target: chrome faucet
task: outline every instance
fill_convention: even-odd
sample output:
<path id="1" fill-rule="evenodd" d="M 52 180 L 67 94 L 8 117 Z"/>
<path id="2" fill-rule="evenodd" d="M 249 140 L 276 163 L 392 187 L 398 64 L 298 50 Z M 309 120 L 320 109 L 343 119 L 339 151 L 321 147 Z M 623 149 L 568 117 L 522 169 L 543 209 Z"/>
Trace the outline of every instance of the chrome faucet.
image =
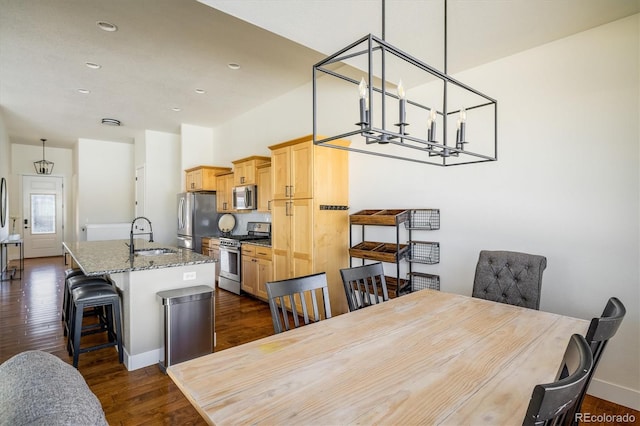
<path id="1" fill-rule="evenodd" d="M 149 235 L 149 242 L 153 242 L 153 234 L 151 221 L 145 217 L 142 216 L 134 218 L 131 224 L 130 239 L 129 250 L 130 248 L 130 255 L 133 255 L 135 251 L 134 244 L 134 235 Z M 137 220 L 142 219 L 147 221 L 149 225 L 149 232 L 138 233 L 134 233 L 134 226 Z"/>

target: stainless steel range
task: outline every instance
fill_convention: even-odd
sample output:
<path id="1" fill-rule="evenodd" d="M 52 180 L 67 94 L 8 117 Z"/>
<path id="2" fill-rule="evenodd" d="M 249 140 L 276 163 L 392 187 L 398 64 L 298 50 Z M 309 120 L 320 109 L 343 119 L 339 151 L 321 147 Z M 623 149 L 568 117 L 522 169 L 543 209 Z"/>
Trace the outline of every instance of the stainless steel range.
<path id="1" fill-rule="evenodd" d="M 248 222 L 247 227 L 247 234 L 241 235 L 229 235 L 220 237 L 220 268 L 219 287 L 239 295 L 241 291 L 241 267 L 242 263 L 241 256 L 241 246 L 242 242 L 247 242 L 271 239 L 271 223 L 267 222 Z"/>

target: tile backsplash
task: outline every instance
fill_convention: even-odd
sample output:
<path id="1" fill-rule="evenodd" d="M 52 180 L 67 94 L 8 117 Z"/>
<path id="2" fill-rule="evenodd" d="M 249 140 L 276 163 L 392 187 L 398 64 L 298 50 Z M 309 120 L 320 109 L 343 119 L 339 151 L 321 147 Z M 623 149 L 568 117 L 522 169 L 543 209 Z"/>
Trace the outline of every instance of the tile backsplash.
<path id="1" fill-rule="evenodd" d="M 236 225 L 232 233 L 235 234 L 247 234 L 247 222 L 271 222 L 271 213 L 266 213 L 250 212 L 252 213 L 233 214 L 236 220 Z"/>

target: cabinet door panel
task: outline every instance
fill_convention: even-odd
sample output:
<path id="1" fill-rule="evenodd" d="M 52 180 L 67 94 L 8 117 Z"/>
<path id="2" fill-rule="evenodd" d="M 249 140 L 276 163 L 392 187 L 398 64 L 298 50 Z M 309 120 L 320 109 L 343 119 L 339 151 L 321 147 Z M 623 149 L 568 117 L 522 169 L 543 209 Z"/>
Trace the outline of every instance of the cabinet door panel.
<path id="1" fill-rule="evenodd" d="M 309 199 L 302 199 L 298 200 L 292 200 L 290 208 L 291 230 L 291 253 L 293 264 L 292 276 L 299 276 L 311 274 L 313 270 L 312 266 L 313 248 L 313 200 Z"/>
<path id="2" fill-rule="evenodd" d="M 313 198 L 313 144 L 309 142 L 295 145 L 292 146 L 290 155 L 291 169 L 290 185 L 292 185 L 291 196 L 296 199 L 307 198 Z"/>
<path id="3" fill-rule="evenodd" d="M 279 280 L 289 278 L 290 268 L 290 260 L 289 256 L 290 248 L 291 224 L 290 218 L 288 212 L 290 201 L 284 200 L 274 200 L 272 204 L 272 253 L 274 273 L 274 280 Z"/>
<path id="4" fill-rule="evenodd" d="M 227 174 L 216 177 L 217 194 L 216 201 L 217 208 L 217 212 L 222 213 L 229 213 L 234 211 L 232 205 L 232 198 L 231 194 L 233 186 L 234 178 L 234 174 Z"/>
<path id="5" fill-rule="evenodd" d="M 267 300 L 268 298 L 266 287 L 266 282 L 273 281 L 273 270 L 272 261 L 261 259 L 257 259 L 258 268 L 257 271 L 257 282 L 256 295 L 261 298 Z"/>
<path id="6" fill-rule="evenodd" d="M 257 266 L 256 259 L 252 257 L 244 256 L 242 258 L 242 278 L 241 287 L 244 292 L 251 294 L 255 294 L 255 290 L 257 278 Z"/>
<path id="7" fill-rule="evenodd" d="M 234 163 L 234 184 L 235 186 L 239 186 L 244 184 L 246 163 L 242 162 L 243 163 Z"/>
<path id="8" fill-rule="evenodd" d="M 259 169 L 258 170 L 257 182 L 258 188 L 258 212 L 271 212 L 271 206 L 272 192 L 271 171 L 271 167 L 264 167 Z"/>
<path id="9" fill-rule="evenodd" d="M 272 183 L 273 199 L 282 199 L 289 198 L 288 186 L 290 185 L 290 147 L 284 147 L 272 151 Z"/>

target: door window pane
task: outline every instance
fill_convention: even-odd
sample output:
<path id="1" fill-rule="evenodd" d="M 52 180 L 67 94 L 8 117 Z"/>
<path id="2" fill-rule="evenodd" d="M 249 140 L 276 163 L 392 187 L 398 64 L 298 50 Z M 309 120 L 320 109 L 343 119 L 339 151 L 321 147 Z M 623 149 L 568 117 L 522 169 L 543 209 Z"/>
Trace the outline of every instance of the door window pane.
<path id="1" fill-rule="evenodd" d="M 53 234 L 56 232 L 55 201 L 55 194 L 31 194 L 31 234 Z"/>

